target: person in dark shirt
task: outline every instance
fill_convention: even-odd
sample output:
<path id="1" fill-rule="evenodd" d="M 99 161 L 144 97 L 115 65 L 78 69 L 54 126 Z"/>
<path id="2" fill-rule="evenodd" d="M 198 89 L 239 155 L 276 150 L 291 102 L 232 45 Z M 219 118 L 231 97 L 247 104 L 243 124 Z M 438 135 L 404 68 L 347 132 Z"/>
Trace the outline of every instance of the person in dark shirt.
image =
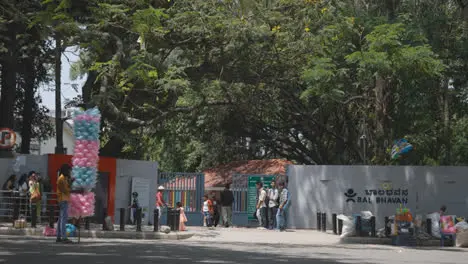
<path id="1" fill-rule="evenodd" d="M 136 213 L 138 208 L 140 208 L 139 202 L 138 199 L 138 194 L 137 192 L 133 192 L 132 195 L 132 203 L 130 207 L 132 212 L 132 215 L 133 219 L 132 224 L 136 224 Z"/>
<path id="2" fill-rule="evenodd" d="M 3 208 L 1 209 L 5 209 L 7 211 L 5 215 L 10 215 L 11 213 L 10 212 L 13 208 L 13 204 L 15 200 L 11 197 L 13 197 L 13 192 L 15 188 L 16 174 L 12 174 L 3 185 L 2 188 L 3 193 L 2 191 Z M 6 220 L 8 219 L 3 219 Z"/>
<path id="3" fill-rule="evenodd" d="M 221 193 L 221 201 L 223 222 L 225 227 L 229 227 L 232 226 L 232 206 L 234 202 L 234 198 L 233 193 L 230 189 L 230 184 L 226 184 L 224 189 Z"/>

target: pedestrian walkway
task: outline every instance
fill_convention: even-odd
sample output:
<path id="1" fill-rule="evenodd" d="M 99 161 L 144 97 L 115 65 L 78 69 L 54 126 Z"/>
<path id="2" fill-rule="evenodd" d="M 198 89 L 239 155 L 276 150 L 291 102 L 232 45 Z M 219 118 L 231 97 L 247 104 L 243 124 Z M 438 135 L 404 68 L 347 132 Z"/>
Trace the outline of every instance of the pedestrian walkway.
<path id="1" fill-rule="evenodd" d="M 189 230 L 195 233 L 188 241 L 220 242 L 233 243 L 269 244 L 279 244 L 302 245 L 335 245 L 340 243 L 340 237 L 329 232 L 327 233 L 319 232 L 312 230 L 289 230 L 285 232 L 280 232 L 269 230 L 260 230 L 253 228 L 217 228 L 213 230 L 208 230 L 207 228 L 195 227 L 190 227 Z"/>
<path id="2" fill-rule="evenodd" d="M 153 231 L 153 226 L 142 226 L 142 232 L 137 232 L 135 226 L 129 225 L 125 226 L 125 231 L 119 231 L 119 225 L 114 225 L 114 231 L 106 231 L 102 230 L 102 225 L 90 224 L 90 230 L 85 230 L 83 226 L 81 228 L 81 237 L 84 238 L 111 239 L 145 239 L 152 240 L 156 239 L 177 240 L 190 238 L 195 234 L 194 231 L 164 233 Z M 13 228 L 11 223 L 0 224 L 0 235 L 29 236 L 43 237 L 43 231 L 46 225 L 42 225 L 38 224 L 36 228 L 29 227 L 20 229 Z"/>

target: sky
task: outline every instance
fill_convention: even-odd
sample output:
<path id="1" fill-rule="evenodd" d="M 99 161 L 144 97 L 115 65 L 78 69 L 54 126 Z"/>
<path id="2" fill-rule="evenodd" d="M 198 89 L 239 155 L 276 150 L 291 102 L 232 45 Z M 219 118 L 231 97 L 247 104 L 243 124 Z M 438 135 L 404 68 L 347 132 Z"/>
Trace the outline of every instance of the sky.
<path id="1" fill-rule="evenodd" d="M 75 97 L 79 94 L 81 94 L 81 88 L 86 80 L 86 76 L 82 79 L 78 79 L 74 81 L 70 80 L 70 73 L 71 65 L 75 62 L 79 60 L 78 53 L 72 48 L 68 48 L 64 53 L 61 58 L 62 64 L 62 74 L 61 78 L 62 90 L 62 108 L 65 102 L 65 99 L 71 99 Z M 53 110 L 55 109 L 55 93 L 54 89 L 55 83 L 52 81 L 49 85 L 41 85 L 39 89 L 39 93 L 42 97 L 43 103 L 48 109 Z M 78 93 L 72 88 L 71 84 L 78 84 Z"/>

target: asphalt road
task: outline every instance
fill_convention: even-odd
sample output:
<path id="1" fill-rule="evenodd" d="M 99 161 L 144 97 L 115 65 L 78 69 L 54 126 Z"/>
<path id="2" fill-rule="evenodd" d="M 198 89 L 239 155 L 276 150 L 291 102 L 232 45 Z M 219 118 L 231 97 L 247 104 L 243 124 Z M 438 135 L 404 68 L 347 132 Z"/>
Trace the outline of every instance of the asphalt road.
<path id="1" fill-rule="evenodd" d="M 405 249 L 392 247 L 376 246 L 315 245 L 305 245 L 260 243 L 256 244 L 236 242 L 205 241 L 201 238 L 182 241 L 147 241 L 115 240 L 111 241 L 93 240 L 84 240 L 79 244 L 57 244 L 51 239 L 44 239 L 0 236 L 0 263 L 21 264 L 25 263 L 44 264 L 86 264 L 90 263 L 129 264 L 160 263 L 202 263 L 215 264 L 219 263 L 242 264 L 272 264 L 290 262 L 296 264 L 311 264 L 360 263 L 369 264 L 373 263 L 396 264 L 400 263 L 411 264 L 467 264 L 468 251 L 453 249 L 438 250 L 434 249 Z"/>

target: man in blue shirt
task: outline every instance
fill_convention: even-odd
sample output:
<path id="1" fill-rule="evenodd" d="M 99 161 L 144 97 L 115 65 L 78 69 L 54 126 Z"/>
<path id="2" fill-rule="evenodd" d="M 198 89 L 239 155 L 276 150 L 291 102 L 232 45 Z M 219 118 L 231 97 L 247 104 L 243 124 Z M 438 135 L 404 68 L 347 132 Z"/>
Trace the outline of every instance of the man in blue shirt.
<path id="1" fill-rule="evenodd" d="M 286 187 L 284 182 L 280 182 L 278 185 L 280 194 L 279 205 L 279 207 L 276 216 L 277 228 L 279 231 L 283 231 L 286 229 L 287 223 L 287 217 L 288 211 L 290 204 L 290 194 Z"/>

